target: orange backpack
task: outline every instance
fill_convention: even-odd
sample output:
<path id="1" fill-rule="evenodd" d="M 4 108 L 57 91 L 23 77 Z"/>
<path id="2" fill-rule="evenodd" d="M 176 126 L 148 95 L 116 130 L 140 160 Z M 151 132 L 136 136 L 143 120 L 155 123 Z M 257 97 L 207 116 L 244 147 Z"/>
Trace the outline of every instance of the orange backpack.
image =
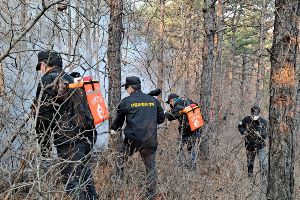
<path id="1" fill-rule="evenodd" d="M 109 114 L 105 104 L 105 102 L 100 91 L 100 86 L 99 82 L 94 80 L 89 80 L 91 81 L 82 81 L 75 83 L 69 84 L 69 88 L 74 88 L 79 87 L 84 89 L 86 93 L 87 101 L 94 119 L 94 125 L 98 124 L 108 119 L 109 118 Z"/>
<path id="2" fill-rule="evenodd" d="M 195 104 L 191 104 L 191 105 L 187 107 L 182 111 L 187 114 L 189 122 L 190 128 L 191 126 L 191 131 L 193 131 L 199 128 L 204 125 L 204 124 L 200 110 L 200 108 Z"/>

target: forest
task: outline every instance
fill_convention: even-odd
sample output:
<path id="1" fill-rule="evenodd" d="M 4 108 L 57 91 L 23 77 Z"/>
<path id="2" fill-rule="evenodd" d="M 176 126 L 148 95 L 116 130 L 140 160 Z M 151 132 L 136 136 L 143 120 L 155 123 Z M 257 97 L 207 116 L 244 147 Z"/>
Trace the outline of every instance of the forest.
<path id="1" fill-rule="evenodd" d="M 63 71 L 67 73 L 78 72 L 83 76 L 90 76 L 99 83 L 109 114 L 108 120 L 96 125 L 98 135 L 88 163 L 94 178 L 94 184 L 99 199 L 108 200 L 132 200 L 145 199 L 147 177 L 145 167 L 139 153 L 130 156 L 124 167 L 124 177 L 122 181 L 114 181 L 118 148 L 125 134 L 121 131 L 113 135 L 110 128 L 117 115 L 117 111 L 120 101 L 129 95 L 121 85 L 125 83 L 126 77 L 137 76 L 141 81 L 141 89 L 145 94 L 157 88 L 161 89 L 161 94 L 156 97 L 165 112 L 171 108 L 166 102 L 170 94 L 176 94 L 183 99 L 190 99 L 199 105 L 204 122 L 195 145 L 195 162 L 198 168 L 190 170 L 181 166 L 178 140 L 181 136 L 178 130 L 179 121 L 166 121 L 158 127 L 157 136 L 158 144 L 156 158 L 157 180 L 156 199 L 296 199 L 300 199 L 300 154 L 298 133 L 300 128 L 299 117 L 300 112 L 299 59 L 299 25 L 300 1 L 293 0 L 90 0 L 0 0 L 0 190 L 0 199 L 81 199 L 68 197 L 61 173 L 63 167 L 68 161 L 59 159 L 55 145 L 52 144 L 51 157 L 46 159 L 42 156 L 36 132 L 39 108 L 43 103 L 35 94 L 44 74 L 36 70 L 39 52 L 48 50 L 58 52 L 63 62 Z M 248 178 L 247 151 L 244 144 L 245 138 L 239 131 L 238 126 L 244 118 L 251 115 L 251 109 L 254 105 L 260 107 L 260 116 L 268 122 L 268 135 L 265 139 L 267 156 L 267 175 L 263 176 L 258 157 L 254 163 L 254 177 Z M 50 163 L 46 170 L 42 167 L 45 162 Z"/>

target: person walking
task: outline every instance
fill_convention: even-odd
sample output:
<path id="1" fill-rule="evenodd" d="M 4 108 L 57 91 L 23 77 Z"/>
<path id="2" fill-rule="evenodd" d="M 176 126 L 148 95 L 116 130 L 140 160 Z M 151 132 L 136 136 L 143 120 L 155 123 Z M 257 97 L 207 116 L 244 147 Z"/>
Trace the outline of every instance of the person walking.
<path id="1" fill-rule="evenodd" d="M 51 145 L 51 139 L 54 138 L 54 144 L 57 149 L 58 157 L 66 161 L 80 161 L 66 164 L 61 171 L 62 177 L 62 182 L 66 185 L 65 189 L 68 195 L 74 199 L 78 199 L 83 200 L 88 199 L 93 200 L 97 199 L 97 194 L 95 188 L 92 174 L 90 169 L 87 165 L 90 159 L 92 149 L 96 139 L 97 133 L 94 126 L 86 127 L 83 129 L 78 127 L 74 121 L 74 116 L 72 116 L 72 105 L 70 105 L 62 99 L 63 97 L 59 95 L 57 80 L 59 78 L 69 84 L 74 82 L 73 78 L 62 70 L 62 59 L 58 53 L 50 51 L 42 51 L 38 53 L 38 63 L 36 67 L 36 71 L 41 70 L 42 74 L 37 90 L 36 95 L 38 110 L 37 116 L 36 131 L 42 156 L 46 159 L 50 157 Z"/>
<path id="2" fill-rule="evenodd" d="M 266 143 L 266 139 L 269 133 L 269 128 L 267 120 L 266 120 L 260 116 L 260 108 L 257 106 L 253 106 L 251 109 L 251 116 L 247 116 L 239 123 L 238 128 L 239 132 L 244 136 L 245 142 L 246 151 L 247 159 L 248 174 L 249 178 L 253 178 L 253 168 L 256 155 L 258 156 L 261 174 L 264 178 L 267 174 L 267 160 Z"/>
<path id="3" fill-rule="evenodd" d="M 112 130 L 116 131 L 123 126 L 124 121 L 126 121 L 126 126 L 124 130 L 125 137 L 121 145 L 118 150 L 119 154 L 116 161 L 117 170 L 116 173 L 116 177 L 118 180 L 122 180 L 124 176 L 124 169 L 125 163 L 132 154 L 139 152 L 145 165 L 147 177 L 146 186 L 146 195 L 147 199 L 155 200 L 156 196 L 157 173 L 156 170 L 156 154 L 158 142 L 157 141 L 157 124 L 163 123 L 165 117 L 164 112 L 158 100 L 151 96 L 146 94 L 141 91 L 141 80 L 137 77 L 133 76 L 131 77 L 126 77 L 126 83 L 120 87 L 124 87 L 130 95 L 121 101 L 117 109 L 117 115 L 111 126 Z"/>
<path id="4" fill-rule="evenodd" d="M 199 135 L 199 128 L 193 131 L 191 130 L 191 126 L 190 126 L 187 114 L 183 112 L 184 108 L 192 104 L 196 104 L 191 100 L 187 99 L 188 100 L 183 100 L 176 94 L 169 94 L 168 99 L 165 103 L 169 104 L 171 108 L 170 113 L 166 111 L 165 115 L 168 120 L 169 121 L 178 120 L 179 124 L 178 131 L 179 129 L 180 138 L 178 138 L 179 142 L 179 154 L 181 154 L 180 159 L 180 160 L 184 159 L 183 161 L 185 166 L 189 169 L 194 170 L 196 169 L 196 165 L 195 160 L 196 156 L 195 147 L 196 141 Z M 186 164 L 185 155 L 183 151 L 183 148 L 186 144 L 187 145 L 187 149 L 189 156 L 189 160 Z"/>

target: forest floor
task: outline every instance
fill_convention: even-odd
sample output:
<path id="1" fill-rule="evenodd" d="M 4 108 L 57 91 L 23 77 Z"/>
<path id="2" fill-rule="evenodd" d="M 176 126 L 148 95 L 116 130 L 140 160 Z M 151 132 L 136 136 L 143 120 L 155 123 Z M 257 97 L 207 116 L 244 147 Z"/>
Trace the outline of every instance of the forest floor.
<path id="1" fill-rule="evenodd" d="M 253 200 L 266 199 L 265 190 L 262 186 L 259 170 L 258 160 L 256 157 L 254 171 L 255 175 L 254 179 L 249 179 L 247 174 L 246 153 L 243 140 L 237 129 L 238 122 L 233 124 L 227 123 L 226 129 L 223 129 L 217 137 L 215 133 L 211 133 L 210 155 L 208 160 L 204 160 L 199 157 L 196 158 L 197 168 L 192 171 L 180 165 L 177 152 L 179 148 L 178 141 L 178 125 L 176 122 L 168 123 L 168 128 L 164 128 L 160 129 L 158 139 L 159 144 L 156 157 L 157 161 L 157 172 L 158 176 L 157 193 L 157 200 L 166 200 L 170 199 L 187 200 L 230 200 L 234 199 L 239 200 Z M 94 177 L 96 189 L 100 200 L 146 200 L 145 195 L 145 190 L 146 170 L 138 152 L 130 157 L 125 166 L 125 178 L 121 181 L 115 181 L 113 178 L 115 174 L 115 168 L 116 150 L 112 150 L 107 148 L 93 156 L 91 167 Z M 13 192 L 13 199 L 39 199 L 39 195 L 43 196 L 43 199 L 66 199 L 63 195 L 64 186 L 61 182 L 61 176 L 59 166 L 48 173 L 44 174 L 38 182 L 36 177 L 19 184 L 23 184 L 20 189 Z M 294 199 L 300 199 L 299 143 L 297 139 L 295 150 L 295 180 Z M 8 189 L 9 185 L 4 181 L 2 181 L 0 188 L 4 188 Z M 0 195 L 0 199 L 3 199 L 7 193 L 2 190 Z M 2 180 L 8 179 L 7 173 L 3 173 Z M 31 192 L 30 196 L 27 192 Z"/>
<path id="2" fill-rule="evenodd" d="M 256 157 L 254 171 L 255 175 L 254 179 L 249 179 L 247 174 L 246 153 L 243 140 L 237 129 L 237 124 L 229 124 L 226 130 L 221 133 L 218 137 L 212 135 L 212 141 L 216 141 L 210 145 L 210 156 L 209 160 L 202 160 L 197 157 L 197 168 L 194 172 L 180 166 L 177 153 L 178 149 L 177 134 L 176 124 L 170 128 L 160 132 L 158 141 L 157 160 L 158 183 L 157 191 L 158 195 L 157 199 L 203 199 L 208 200 L 217 199 L 221 200 L 240 199 L 250 199 L 248 200 L 266 199 L 265 192 L 267 191 L 262 187 L 259 169 L 258 159 Z M 114 174 L 115 170 L 114 165 L 114 156 L 108 152 L 104 152 L 103 157 L 105 164 L 101 165 L 95 173 L 95 183 L 100 199 L 124 199 L 133 200 L 144 199 L 145 189 L 145 168 L 141 159 L 139 153 L 135 153 L 129 160 L 125 168 L 125 178 L 121 182 L 115 183 L 111 178 Z M 295 172 L 295 199 L 300 199 L 300 194 L 299 189 L 300 185 L 299 180 L 299 158 L 296 152 Z M 299 152 L 298 144 L 295 151 Z"/>

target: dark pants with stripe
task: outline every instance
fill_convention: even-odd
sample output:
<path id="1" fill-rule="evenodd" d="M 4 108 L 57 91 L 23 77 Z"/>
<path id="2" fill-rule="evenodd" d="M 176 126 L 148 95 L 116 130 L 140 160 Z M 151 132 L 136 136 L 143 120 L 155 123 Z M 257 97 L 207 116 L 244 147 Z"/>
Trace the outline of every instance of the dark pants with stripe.
<path id="1" fill-rule="evenodd" d="M 131 146 L 130 145 L 123 142 L 121 146 L 120 146 L 118 150 L 119 154 L 117 158 L 116 165 L 117 163 L 117 170 L 116 174 L 118 179 L 123 179 L 124 174 L 123 169 L 124 171 L 124 164 L 128 159 L 128 158 L 136 152 L 139 151 L 142 159 L 144 163 L 146 170 L 147 177 L 146 186 L 146 195 L 148 199 L 155 199 L 156 187 L 157 182 L 156 161 L 156 155 L 157 147 L 147 148 L 136 149 L 135 147 Z"/>
<path id="2" fill-rule="evenodd" d="M 69 163 L 64 166 L 62 172 L 62 182 L 66 185 L 66 189 L 68 194 L 73 197 L 72 199 L 84 200 L 87 199 L 92 200 L 97 199 L 97 194 L 95 189 L 93 177 L 90 169 L 88 165 L 91 155 L 91 151 L 93 147 L 93 142 L 86 140 L 85 141 L 69 144 L 61 145 L 57 146 L 58 156 L 63 159 L 67 161 L 82 161 L 80 162 Z M 85 194 L 85 190 L 87 191 Z"/>

